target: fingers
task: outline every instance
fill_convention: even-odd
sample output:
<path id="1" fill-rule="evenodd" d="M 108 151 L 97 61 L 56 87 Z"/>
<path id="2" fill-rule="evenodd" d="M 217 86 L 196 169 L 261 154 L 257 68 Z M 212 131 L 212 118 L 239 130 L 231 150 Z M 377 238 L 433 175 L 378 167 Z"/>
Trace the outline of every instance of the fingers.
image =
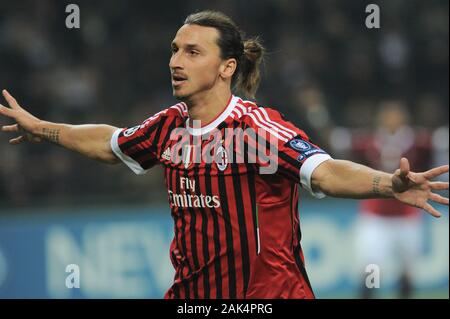
<path id="1" fill-rule="evenodd" d="M 13 114 L 14 111 L 11 109 L 4 106 L 0 104 L 0 114 L 1 114 L 8 117 L 12 118 L 14 117 Z"/>
<path id="2" fill-rule="evenodd" d="M 410 169 L 409 160 L 403 157 L 400 161 L 400 176 L 402 179 L 406 178 L 406 177 L 409 173 Z"/>
<path id="3" fill-rule="evenodd" d="M 440 204 L 447 205 L 449 205 L 449 199 L 442 196 L 438 194 L 432 193 L 430 193 L 432 194 L 428 197 L 432 200 Z"/>
<path id="4" fill-rule="evenodd" d="M 2 127 L 2 131 L 5 132 L 19 132 L 19 125 L 17 124 L 13 124 L 15 125 L 7 125 Z"/>
<path id="5" fill-rule="evenodd" d="M 427 179 L 431 179 L 436 177 L 449 171 L 449 165 L 442 165 L 444 166 L 437 167 L 429 170 L 424 173 L 424 175 Z"/>
<path id="6" fill-rule="evenodd" d="M 21 136 L 14 138 L 8 141 L 12 145 L 16 145 L 20 144 L 25 141 L 26 141 L 25 137 L 23 136 Z"/>
<path id="7" fill-rule="evenodd" d="M 3 89 L 5 90 L 2 91 L 3 95 L 11 108 L 14 109 L 20 109 L 20 107 L 18 103 L 15 98 L 11 95 L 10 94 L 7 90 Z"/>
<path id="8" fill-rule="evenodd" d="M 441 217 L 441 213 L 434 208 L 428 203 L 426 203 L 422 208 L 426 211 L 433 216 L 437 218 Z"/>
<path id="9" fill-rule="evenodd" d="M 431 189 L 436 190 L 448 190 L 449 188 L 449 183 L 447 182 L 430 182 L 429 184 Z"/>

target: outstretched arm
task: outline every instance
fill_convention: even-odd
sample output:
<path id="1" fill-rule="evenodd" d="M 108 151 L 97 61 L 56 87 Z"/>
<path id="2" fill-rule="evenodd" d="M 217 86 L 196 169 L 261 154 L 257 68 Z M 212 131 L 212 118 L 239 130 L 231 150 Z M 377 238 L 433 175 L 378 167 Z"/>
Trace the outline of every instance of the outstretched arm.
<path id="1" fill-rule="evenodd" d="M 440 217 L 441 214 L 427 202 L 431 200 L 441 204 L 448 205 L 449 199 L 432 192 L 435 190 L 445 190 L 449 188 L 449 182 L 444 182 L 432 181 L 432 179 L 449 171 L 449 166 L 445 165 L 420 173 L 411 172 L 407 158 L 402 158 L 400 162 L 400 168 L 393 174 L 375 170 L 370 168 L 350 161 L 338 160 L 329 160 L 323 163 L 314 170 L 311 179 L 311 184 L 314 190 L 319 190 L 330 196 L 359 199 L 372 198 L 395 198 L 403 203 L 423 209 L 435 217 Z"/>
<path id="2" fill-rule="evenodd" d="M 10 132 L 19 133 L 18 137 L 13 138 L 9 141 L 11 145 L 16 145 L 26 142 L 39 143 L 43 141 L 48 141 L 79 153 L 89 158 L 103 162 L 112 164 L 119 163 L 119 159 L 114 154 L 110 145 L 111 136 L 117 128 L 109 125 L 74 125 L 55 123 L 40 120 L 22 108 L 14 98 L 5 90 L 1 92 L 11 108 L 0 105 L 0 114 L 12 119 L 17 123 L 1 127 L 3 132 Z"/>

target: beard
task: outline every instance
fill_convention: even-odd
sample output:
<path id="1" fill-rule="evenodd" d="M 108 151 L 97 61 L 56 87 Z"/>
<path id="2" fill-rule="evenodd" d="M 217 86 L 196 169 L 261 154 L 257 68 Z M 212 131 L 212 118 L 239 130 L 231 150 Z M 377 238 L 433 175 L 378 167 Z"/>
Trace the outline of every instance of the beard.
<path id="1" fill-rule="evenodd" d="M 186 102 L 188 100 L 191 95 L 189 94 L 178 92 L 175 91 L 177 90 L 173 90 L 173 94 L 174 98 L 181 102 Z"/>
<path id="2" fill-rule="evenodd" d="M 203 84 L 199 86 L 191 85 L 194 83 L 188 83 L 192 86 L 188 87 L 184 87 L 177 89 L 173 88 L 172 86 L 173 92 L 172 91 L 174 98 L 181 102 L 183 102 L 187 104 L 196 96 L 202 95 L 209 92 L 214 86 L 215 83 L 216 82 L 212 81 L 208 83 L 201 83 Z M 185 85 L 188 84 L 187 82 Z"/>
<path id="3" fill-rule="evenodd" d="M 189 88 L 183 87 L 187 84 L 185 82 L 184 85 L 181 87 L 175 88 L 177 87 L 172 86 L 172 93 L 175 98 L 180 101 L 183 102 L 190 96 L 192 92 L 190 93 L 188 89 Z"/>

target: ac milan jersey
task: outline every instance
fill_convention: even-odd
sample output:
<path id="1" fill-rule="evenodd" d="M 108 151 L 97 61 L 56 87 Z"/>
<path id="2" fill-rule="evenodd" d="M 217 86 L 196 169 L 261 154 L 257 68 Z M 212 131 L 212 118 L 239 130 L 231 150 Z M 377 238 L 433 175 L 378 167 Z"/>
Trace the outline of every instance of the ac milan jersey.
<path id="1" fill-rule="evenodd" d="M 278 111 L 232 96 L 227 105 L 214 121 L 205 126 L 198 126 L 189 118 L 187 106 L 182 102 L 156 114 L 137 126 L 117 130 L 110 141 L 115 154 L 138 175 L 144 173 L 157 164 L 163 165 L 169 202 L 174 223 L 174 237 L 170 247 L 170 257 L 175 270 L 174 283 L 166 293 L 165 298 L 315 298 L 305 270 L 303 253 L 300 243 L 301 236 L 298 209 L 299 187 L 303 187 L 319 198 L 325 195 L 311 189 L 310 180 L 312 173 L 317 166 L 331 157 L 310 141 L 306 134 L 284 118 Z"/>

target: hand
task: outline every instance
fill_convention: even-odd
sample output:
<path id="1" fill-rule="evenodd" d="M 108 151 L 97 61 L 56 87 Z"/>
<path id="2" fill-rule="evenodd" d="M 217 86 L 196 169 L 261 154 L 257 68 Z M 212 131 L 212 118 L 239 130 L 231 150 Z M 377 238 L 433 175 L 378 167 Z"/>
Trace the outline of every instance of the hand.
<path id="1" fill-rule="evenodd" d="M 4 97 L 9 104 L 10 108 L 5 107 L 0 104 L 0 114 L 15 120 L 16 124 L 10 125 L 2 126 L 2 132 L 16 132 L 20 134 L 19 136 L 9 140 L 9 143 L 13 145 L 17 145 L 23 142 L 28 141 L 33 143 L 37 143 L 42 142 L 43 139 L 39 136 L 33 133 L 38 125 L 40 120 L 23 109 L 13 97 L 5 90 L 2 91 Z"/>
<path id="2" fill-rule="evenodd" d="M 446 165 L 431 169 L 425 172 L 417 173 L 411 172 L 409 162 L 406 158 L 402 158 L 400 162 L 400 168 L 396 170 L 392 178 L 392 188 L 394 197 L 398 200 L 409 205 L 424 209 L 426 211 L 434 217 L 440 217 L 441 213 L 439 212 L 428 203 L 428 199 L 441 204 L 449 205 L 449 199 L 434 193 L 433 190 L 449 190 L 449 182 L 432 182 L 431 180 L 449 171 L 449 166 Z"/>

